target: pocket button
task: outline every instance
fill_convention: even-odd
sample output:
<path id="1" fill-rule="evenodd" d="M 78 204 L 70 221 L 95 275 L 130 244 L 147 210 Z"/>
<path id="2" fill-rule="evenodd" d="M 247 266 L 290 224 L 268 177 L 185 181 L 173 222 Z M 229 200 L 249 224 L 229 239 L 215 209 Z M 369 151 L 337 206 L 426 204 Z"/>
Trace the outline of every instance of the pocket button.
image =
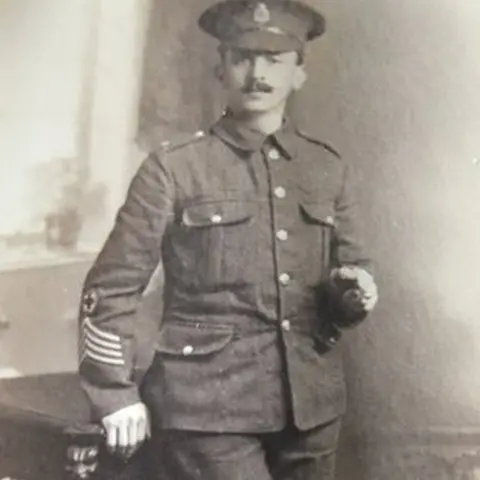
<path id="1" fill-rule="evenodd" d="M 188 356 L 192 354 L 194 350 L 193 346 L 191 345 L 186 345 L 185 347 L 184 345 L 182 352 L 184 356 Z"/>

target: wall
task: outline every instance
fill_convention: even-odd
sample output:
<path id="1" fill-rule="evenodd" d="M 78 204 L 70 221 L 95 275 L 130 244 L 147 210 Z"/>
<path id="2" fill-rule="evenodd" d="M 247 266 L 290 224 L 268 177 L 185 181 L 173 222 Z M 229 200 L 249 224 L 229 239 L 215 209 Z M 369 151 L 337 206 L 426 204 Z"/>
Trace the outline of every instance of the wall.
<path id="1" fill-rule="evenodd" d="M 375 419 L 380 423 L 471 422 L 478 416 L 479 387 L 475 368 L 480 354 L 476 345 L 480 332 L 477 317 L 480 301 L 476 272 L 480 264 L 480 254 L 477 247 L 480 237 L 480 166 L 475 159 L 480 153 L 478 138 L 480 97 L 477 91 L 480 78 L 480 66 L 475 53 L 480 40 L 480 5 L 471 1 L 443 0 L 435 3 L 434 9 L 428 1 L 403 2 L 366 0 L 353 3 L 339 0 L 326 6 L 331 25 L 329 43 L 335 47 L 331 76 L 325 80 L 314 76 L 303 99 L 307 121 L 317 110 L 322 112 L 322 129 L 328 137 L 336 136 L 338 147 L 357 168 L 367 236 L 377 265 L 382 300 L 371 322 L 351 337 L 351 351 L 357 400 L 362 399 L 359 411 L 368 423 Z"/>
<path id="2" fill-rule="evenodd" d="M 181 0 L 167 4 L 160 0 L 152 0 L 145 53 L 144 71 L 140 105 L 139 132 L 138 138 L 140 143 L 146 147 L 167 140 L 181 132 L 193 132 L 200 128 L 208 127 L 218 114 L 221 107 L 221 101 L 213 92 L 218 93 L 213 71 L 216 60 L 215 41 L 199 31 L 195 21 L 206 6 L 213 3 L 211 0 Z"/>
<path id="3" fill-rule="evenodd" d="M 310 125 L 316 125 L 325 138 L 330 138 L 356 168 L 366 234 L 376 265 L 381 297 L 378 309 L 367 324 L 350 335 L 346 344 L 351 407 L 346 427 L 360 438 L 359 455 L 367 455 L 365 446 L 379 438 L 380 433 L 407 432 L 450 427 L 461 443 L 463 427 L 477 428 L 480 423 L 480 393 L 478 372 L 480 329 L 477 316 L 480 309 L 480 291 L 477 273 L 480 266 L 480 164 L 476 159 L 479 155 L 480 64 L 476 54 L 480 39 L 480 4 L 467 0 L 443 0 L 432 3 L 426 0 L 395 1 L 391 0 L 338 0 L 324 4 L 330 27 L 328 37 L 311 52 L 315 58 L 311 80 L 297 107 Z M 364 460 L 364 476 L 369 479 L 376 478 L 372 469 L 380 456 L 382 443 L 377 441 L 376 448 Z"/>

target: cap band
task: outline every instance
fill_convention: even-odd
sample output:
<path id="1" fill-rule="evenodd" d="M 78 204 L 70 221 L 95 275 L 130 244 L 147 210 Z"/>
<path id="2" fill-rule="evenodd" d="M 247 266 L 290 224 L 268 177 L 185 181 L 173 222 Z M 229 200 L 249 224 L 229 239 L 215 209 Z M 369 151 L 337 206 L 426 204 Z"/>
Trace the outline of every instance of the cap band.
<path id="1" fill-rule="evenodd" d="M 304 42 L 295 36 L 288 33 L 275 31 L 273 28 L 266 28 L 264 29 L 253 29 L 245 31 L 221 40 L 221 43 L 226 46 L 242 49 L 277 52 L 296 51 L 303 48 Z"/>
<path id="2" fill-rule="evenodd" d="M 307 5 L 295 0 L 229 0 L 220 2 L 206 10 L 199 19 L 199 25 L 203 30 L 219 39 L 222 43 L 234 46 L 234 42 L 238 42 L 237 48 L 250 48 L 283 51 L 296 50 L 302 47 L 304 43 L 322 34 L 325 27 L 323 16 Z"/>

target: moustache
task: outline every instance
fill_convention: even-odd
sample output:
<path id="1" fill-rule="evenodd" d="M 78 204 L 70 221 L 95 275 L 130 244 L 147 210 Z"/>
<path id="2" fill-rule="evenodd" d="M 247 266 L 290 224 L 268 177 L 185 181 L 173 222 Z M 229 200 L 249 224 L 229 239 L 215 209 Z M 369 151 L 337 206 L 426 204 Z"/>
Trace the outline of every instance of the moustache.
<path id="1" fill-rule="evenodd" d="M 271 93 L 274 89 L 269 85 L 263 82 L 255 81 L 248 83 L 243 89 L 242 88 L 243 93 L 254 93 L 258 92 L 263 93 Z"/>

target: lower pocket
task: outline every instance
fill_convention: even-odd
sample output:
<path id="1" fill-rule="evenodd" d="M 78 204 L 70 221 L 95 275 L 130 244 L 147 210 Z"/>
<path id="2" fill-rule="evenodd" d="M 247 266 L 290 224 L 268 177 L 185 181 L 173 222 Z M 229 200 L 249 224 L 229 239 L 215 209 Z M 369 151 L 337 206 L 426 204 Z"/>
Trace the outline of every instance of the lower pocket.
<path id="1" fill-rule="evenodd" d="M 168 322 L 163 325 L 156 342 L 156 351 L 161 354 L 171 356 L 194 357 L 211 355 L 221 351 L 232 341 L 234 331 L 233 327 L 227 326 L 213 326 L 200 323 L 195 324 L 176 322 Z"/>

